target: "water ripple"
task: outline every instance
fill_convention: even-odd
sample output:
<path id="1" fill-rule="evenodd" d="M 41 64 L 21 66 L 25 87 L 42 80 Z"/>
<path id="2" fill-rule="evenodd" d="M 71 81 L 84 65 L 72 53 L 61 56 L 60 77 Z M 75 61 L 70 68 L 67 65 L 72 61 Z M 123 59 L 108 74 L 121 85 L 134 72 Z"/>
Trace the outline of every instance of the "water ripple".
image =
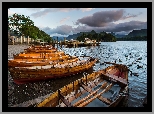
<path id="1" fill-rule="evenodd" d="M 116 42 L 102 42 L 100 46 L 92 47 L 68 48 L 64 48 L 60 49 L 62 50 L 67 54 L 78 56 L 84 56 L 82 55 L 91 56 L 99 59 L 99 62 L 95 64 L 95 65 L 88 73 L 102 69 L 108 66 L 109 65 L 102 63 L 105 62 L 114 62 L 122 64 L 126 64 L 132 72 L 132 76 L 130 75 L 131 73 L 129 73 L 129 97 L 127 103 L 129 108 L 130 107 L 143 107 L 142 102 L 143 104 L 143 100 L 147 94 L 147 42 L 145 41 L 136 42 L 130 41 L 120 41 Z M 44 96 L 53 92 L 67 84 L 83 76 L 84 75 L 80 74 L 75 76 L 67 77 L 59 79 L 55 79 L 48 81 L 43 81 L 21 85 L 17 85 L 12 82 L 11 78 L 8 73 L 9 80 L 8 81 L 9 83 L 8 87 L 10 87 L 8 93 L 8 101 L 9 101 L 8 105 L 11 106 L 30 100 L 40 97 L 39 99 L 40 99 Z M 10 53 L 13 53 L 11 49 L 7 51 Z"/>

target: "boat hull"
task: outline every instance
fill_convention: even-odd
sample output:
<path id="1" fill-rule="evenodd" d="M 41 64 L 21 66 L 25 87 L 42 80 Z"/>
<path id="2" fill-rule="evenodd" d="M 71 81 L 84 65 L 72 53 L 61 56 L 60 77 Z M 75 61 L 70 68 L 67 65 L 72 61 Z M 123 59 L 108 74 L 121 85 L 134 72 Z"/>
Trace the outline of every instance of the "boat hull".
<path id="1" fill-rule="evenodd" d="M 14 83 L 19 84 L 17 85 L 24 84 L 31 82 L 34 82 L 46 80 L 60 78 L 74 75 L 79 73 L 83 73 L 81 72 L 88 70 L 86 69 L 84 70 L 83 70 L 79 72 L 78 71 L 73 73 L 64 74 L 58 75 L 51 75 L 41 76 L 34 78 L 23 78 L 17 79 L 13 79 Z"/>
<path id="2" fill-rule="evenodd" d="M 122 72 L 125 72 L 125 79 L 124 78 L 122 82 L 120 76 L 122 75 L 114 71 L 118 67 L 116 66 L 112 66 L 94 73 L 90 74 L 79 79 L 65 86 L 53 93 L 47 98 L 45 99 L 41 102 L 36 105 L 36 107 L 91 107 L 96 106 L 96 107 L 101 105 L 101 107 L 116 107 L 122 100 L 128 96 L 128 86 L 127 79 L 128 69 L 127 71 L 124 66 L 123 68 L 124 68 Z M 112 77 L 109 77 L 109 75 L 113 75 L 115 74 L 119 74 L 118 75 L 114 75 L 119 78 Z M 120 71 L 120 69 L 116 70 L 116 71 Z M 115 80 L 111 80 L 111 78 L 113 79 Z M 105 78 L 108 77 L 110 78 Z"/>
<path id="3" fill-rule="evenodd" d="M 78 61 L 78 58 L 75 58 L 64 60 L 61 59 L 61 60 L 57 58 L 56 59 L 52 59 L 51 61 L 51 59 L 43 60 L 40 59 L 38 62 L 38 60 L 34 61 L 34 59 L 32 60 L 29 59 L 25 60 L 20 59 L 22 60 L 15 59 L 17 60 L 9 60 L 8 63 L 8 67 L 18 67 L 16 66 L 21 67 L 27 67 L 38 66 L 53 65 L 57 63 L 58 62 L 60 64 L 73 62 Z M 57 59 L 59 60 L 56 60 Z"/>
<path id="4" fill-rule="evenodd" d="M 95 59 L 92 60 L 94 61 L 91 61 L 85 64 L 82 64 L 78 66 L 71 67 L 57 68 L 39 69 L 31 69 L 19 68 L 21 67 L 17 68 L 9 68 L 10 74 L 11 75 L 13 79 L 16 84 L 22 84 L 30 82 L 35 82 L 35 81 L 51 79 L 55 78 L 59 78 L 68 76 L 72 75 L 85 71 L 89 69 L 94 65 L 97 60 Z"/>

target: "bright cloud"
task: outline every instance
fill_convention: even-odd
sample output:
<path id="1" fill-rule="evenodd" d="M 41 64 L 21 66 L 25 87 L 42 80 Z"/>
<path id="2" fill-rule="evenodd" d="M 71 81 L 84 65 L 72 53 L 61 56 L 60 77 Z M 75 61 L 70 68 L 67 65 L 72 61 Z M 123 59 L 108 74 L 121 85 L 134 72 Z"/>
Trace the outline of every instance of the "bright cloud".
<path id="1" fill-rule="evenodd" d="M 83 12 L 92 10 L 94 8 L 44 8 L 44 10 L 41 10 L 40 12 L 40 10 L 36 12 L 31 14 L 31 16 L 36 17 L 34 18 L 40 17 L 49 13 L 54 12 L 68 12 L 74 10 L 79 10 L 83 11 Z M 36 8 L 33 9 L 36 10 Z"/>
<path id="2" fill-rule="evenodd" d="M 95 8 L 80 8 L 83 12 L 88 11 L 90 11 Z"/>

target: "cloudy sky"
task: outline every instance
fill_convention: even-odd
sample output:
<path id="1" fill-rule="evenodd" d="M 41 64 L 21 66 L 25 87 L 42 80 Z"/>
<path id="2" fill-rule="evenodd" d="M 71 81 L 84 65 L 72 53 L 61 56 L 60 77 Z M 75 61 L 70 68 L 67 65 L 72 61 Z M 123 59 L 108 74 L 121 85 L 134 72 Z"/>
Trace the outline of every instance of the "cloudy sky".
<path id="1" fill-rule="evenodd" d="M 147 27 L 147 9 L 145 8 L 10 8 L 8 11 L 8 16 L 10 16 L 15 13 L 22 14 L 26 16 L 30 16 L 30 18 L 34 23 L 34 25 L 38 27 L 42 30 L 44 31 L 52 37 L 53 36 L 62 36 L 67 37 L 68 35 L 75 34 L 81 32 L 87 32 L 93 30 L 97 32 L 103 32 L 101 31 L 110 32 L 114 32 L 117 34 L 127 34 L 134 29 L 146 29 Z"/>

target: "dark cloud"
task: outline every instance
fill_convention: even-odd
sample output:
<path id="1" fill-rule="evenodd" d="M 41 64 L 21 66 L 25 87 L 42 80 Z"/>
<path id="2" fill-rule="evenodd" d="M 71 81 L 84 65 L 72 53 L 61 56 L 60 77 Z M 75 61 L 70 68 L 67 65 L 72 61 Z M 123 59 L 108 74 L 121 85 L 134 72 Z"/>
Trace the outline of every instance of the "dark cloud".
<path id="1" fill-rule="evenodd" d="M 106 26 L 110 23 L 115 22 L 119 20 L 122 20 L 130 18 L 135 17 L 141 14 L 140 12 L 138 15 L 127 14 L 127 16 L 125 10 L 121 9 L 119 10 L 103 11 L 97 12 L 95 13 L 91 16 L 87 16 L 77 20 L 76 25 L 77 23 L 77 25 L 81 23 L 82 24 L 83 24 L 94 27 L 102 27 Z"/>
<path id="2" fill-rule="evenodd" d="M 131 22 L 120 23 L 115 25 L 114 24 L 112 28 L 108 27 L 107 29 L 106 27 L 106 31 L 113 32 L 117 32 L 126 31 L 126 32 L 130 31 L 134 29 L 147 29 L 147 22 L 135 21 L 129 21 Z"/>
<path id="3" fill-rule="evenodd" d="M 108 26 L 102 27 L 92 27 L 87 25 L 81 26 L 79 26 L 75 28 L 71 27 L 73 26 L 65 25 L 59 26 L 56 28 L 52 29 L 48 27 L 42 28 L 42 31 L 43 29 L 46 33 L 50 34 L 50 35 L 55 33 L 63 35 L 69 35 L 72 31 L 74 35 L 75 34 L 81 32 L 89 32 L 93 30 L 95 30 L 97 32 L 103 32 L 101 31 L 110 32 L 117 32 L 122 34 L 123 33 L 127 33 L 135 29 L 147 29 L 147 22 L 135 21 L 129 21 L 131 22 L 118 23 L 120 24 L 109 23 Z"/>
<path id="4" fill-rule="evenodd" d="M 85 25 L 83 26 L 79 26 L 76 28 L 74 28 L 74 32 L 82 32 L 94 30 L 97 32 L 103 32 L 101 31 L 112 32 L 119 32 L 123 33 L 127 32 L 128 34 L 128 32 L 133 30 L 134 29 L 147 29 L 147 22 L 135 21 L 129 21 L 131 22 L 118 23 L 120 24 L 109 23 L 108 26 L 102 27 L 93 27 Z"/>
<path id="5" fill-rule="evenodd" d="M 89 26 L 96 27 L 101 27 L 105 26 L 109 23 L 112 22 L 117 21 L 121 18 L 122 18 L 124 11 L 123 9 L 119 9 L 121 10 L 118 10 L 114 11 L 116 10 L 108 11 L 102 11 L 94 13 L 92 16 L 83 17 L 83 18 L 77 20 L 77 24 L 82 23 L 80 24 L 85 24 Z"/>

